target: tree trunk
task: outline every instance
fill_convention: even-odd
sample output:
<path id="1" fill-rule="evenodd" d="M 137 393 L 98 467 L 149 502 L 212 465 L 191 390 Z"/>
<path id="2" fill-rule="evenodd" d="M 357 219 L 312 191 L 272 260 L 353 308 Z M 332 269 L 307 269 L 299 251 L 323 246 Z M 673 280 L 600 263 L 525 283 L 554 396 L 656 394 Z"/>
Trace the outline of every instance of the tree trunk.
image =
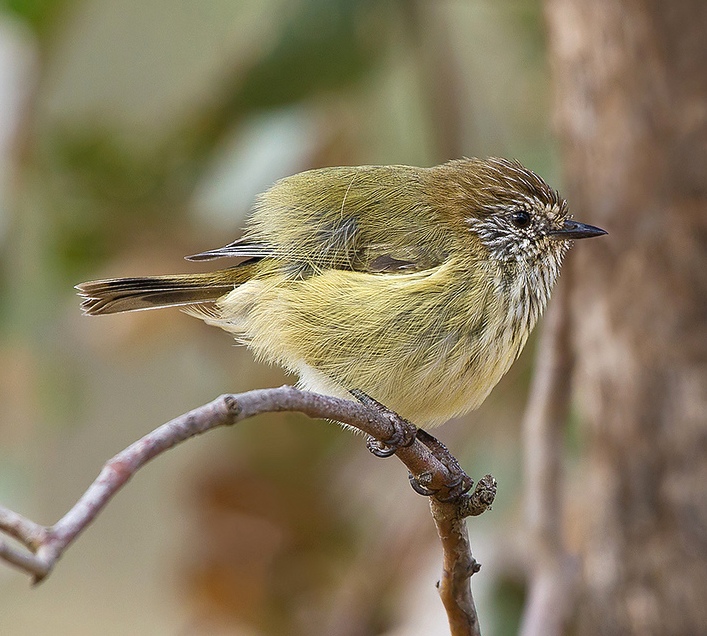
<path id="1" fill-rule="evenodd" d="M 577 353 L 576 383 L 585 420 L 588 446 L 585 533 L 582 539 L 583 576 L 576 632 L 582 635 L 707 635 L 707 1 L 697 0 L 546 0 L 551 65 L 556 87 L 555 107 L 566 170 L 565 190 L 576 218 L 603 226 L 611 235 L 573 253 L 573 329 Z"/>

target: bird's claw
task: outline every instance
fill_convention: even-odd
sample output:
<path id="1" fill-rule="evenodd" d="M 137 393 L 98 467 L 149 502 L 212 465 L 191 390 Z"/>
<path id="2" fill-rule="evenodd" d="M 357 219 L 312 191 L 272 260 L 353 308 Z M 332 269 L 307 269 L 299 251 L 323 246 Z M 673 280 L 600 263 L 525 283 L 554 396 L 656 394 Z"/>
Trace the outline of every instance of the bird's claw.
<path id="1" fill-rule="evenodd" d="M 463 470 L 456 459 L 450 453 L 444 444 L 422 429 L 418 429 L 413 424 L 362 391 L 357 389 L 353 389 L 349 392 L 365 406 L 387 417 L 393 428 L 393 432 L 389 438 L 384 440 L 369 437 L 366 443 L 368 450 L 377 457 L 385 458 L 394 455 L 400 448 L 409 447 L 418 440 L 427 447 L 437 460 L 443 464 L 450 475 L 450 481 L 439 488 L 430 488 L 429 484 L 432 480 L 432 473 L 423 473 L 419 475 L 410 474 L 409 478 L 411 486 L 415 492 L 423 496 L 435 496 L 440 502 L 447 503 L 463 496 L 473 487 L 474 482 Z"/>
<path id="2" fill-rule="evenodd" d="M 452 481 L 444 486 L 447 492 L 444 496 L 437 494 L 437 499 L 444 504 L 455 500 L 465 495 L 474 486 L 474 481 L 463 471 Z"/>
<path id="3" fill-rule="evenodd" d="M 435 495 L 438 491 L 438 489 L 433 489 L 429 488 L 422 483 L 424 481 L 428 481 L 431 476 L 429 473 L 424 473 L 417 477 L 410 473 L 409 474 L 409 481 L 413 490 L 418 494 L 429 497 Z"/>
<path id="4" fill-rule="evenodd" d="M 382 441 L 369 436 L 366 444 L 369 451 L 377 457 L 385 458 L 394 455 L 398 449 L 408 447 L 414 444 L 418 429 L 413 424 L 362 391 L 357 389 L 353 389 L 349 392 L 365 406 L 387 417 L 393 427 L 393 431 L 390 437 Z"/>
<path id="5" fill-rule="evenodd" d="M 434 496 L 442 503 L 447 503 L 455 500 L 463 496 L 470 490 L 474 483 L 472 479 L 465 474 L 458 475 L 451 481 L 440 488 L 433 489 L 426 486 L 423 482 L 428 481 L 430 476 L 428 472 L 416 477 L 410 472 L 409 477 L 410 484 L 414 491 L 420 495 L 429 497 Z M 447 493 L 442 495 L 443 490 Z"/>
<path id="6" fill-rule="evenodd" d="M 383 442 L 372 437 L 369 437 L 366 442 L 367 449 L 375 456 L 381 458 L 386 458 L 394 455 L 398 448 L 398 446 L 388 444 L 387 442 Z"/>
<path id="7" fill-rule="evenodd" d="M 432 453 L 447 469 L 451 477 L 449 481 L 441 488 L 432 490 L 423 486 L 421 490 L 428 491 L 424 493 L 413 485 L 415 491 L 426 496 L 434 496 L 442 503 L 450 502 L 463 496 L 473 487 L 474 482 L 464 471 L 456 459 L 442 442 L 422 429 L 417 429 L 416 438 L 428 448 Z"/>

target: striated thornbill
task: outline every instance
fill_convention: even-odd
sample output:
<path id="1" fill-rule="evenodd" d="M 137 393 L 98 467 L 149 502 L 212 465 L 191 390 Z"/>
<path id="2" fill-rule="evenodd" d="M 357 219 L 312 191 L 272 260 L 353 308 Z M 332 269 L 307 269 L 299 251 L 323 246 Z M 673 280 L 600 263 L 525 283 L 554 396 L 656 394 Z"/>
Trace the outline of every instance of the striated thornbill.
<path id="1" fill-rule="evenodd" d="M 574 239 L 605 235 L 601 229 L 571 220 L 566 202 L 538 176 L 515 161 L 494 158 L 454 160 L 436 167 L 382 166 L 341 167 L 312 170 L 282 179 L 258 198 L 242 238 L 222 248 L 187 257 L 191 260 L 240 259 L 235 266 L 209 273 L 102 280 L 78 285 L 85 313 L 95 315 L 181 305 L 190 313 L 233 333 L 261 359 L 274 362 L 299 375 L 302 386 L 322 393 L 348 397 L 348 390 L 359 389 L 420 426 L 433 426 L 479 406 L 517 357 L 546 304 L 564 256 Z"/>

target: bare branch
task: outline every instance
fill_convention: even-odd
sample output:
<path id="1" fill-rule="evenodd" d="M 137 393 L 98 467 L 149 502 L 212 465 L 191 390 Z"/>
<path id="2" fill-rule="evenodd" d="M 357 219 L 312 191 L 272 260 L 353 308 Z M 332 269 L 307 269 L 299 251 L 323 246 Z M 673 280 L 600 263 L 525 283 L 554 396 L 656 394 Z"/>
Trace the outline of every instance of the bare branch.
<path id="1" fill-rule="evenodd" d="M 252 391 L 242 394 L 221 396 L 213 401 L 167 422 L 131 445 L 108 461 L 96 479 L 71 509 L 54 526 L 42 526 L 0 506 L 0 530 L 23 544 L 26 551 L 0 540 L 0 559 L 31 575 L 37 583 L 49 574 L 64 551 L 93 520 L 127 481 L 147 462 L 181 442 L 219 426 L 231 425 L 250 417 L 267 412 L 296 411 L 312 417 L 338 421 L 360 430 L 385 445 L 395 440 L 409 440 L 409 444 L 393 447 L 394 452 L 409 470 L 415 483 L 430 495 L 431 508 L 444 551 L 443 574 L 439 589 L 448 613 L 452 636 L 473 636 L 480 633 L 469 580 L 479 567 L 471 553 L 464 517 L 480 514 L 490 506 L 496 493 L 495 479 L 487 474 L 471 495 L 464 492 L 472 483 L 443 445 L 427 434 L 416 437 L 417 429 L 394 413 L 369 407 L 360 403 L 299 390 L 289 386 Z"/>
<path id="2" fill-rule="evenodd" d="M 564 433 L 569 411 L 571 374 L 573 363 L 569 341 L 568 298 L 566 279 L 557 286 L 546 315 L 540 340 L 531 390 L 523 423 L 525 463 L 526 513 L 531 541 L 531 557 L 530 589 L 520 630 L 521 636 L 560 636 L 572 610 L 578 574 L 576 562 L 565 548 L 562 532 L 562 500 L 564 483 L 562 469 Z"/>

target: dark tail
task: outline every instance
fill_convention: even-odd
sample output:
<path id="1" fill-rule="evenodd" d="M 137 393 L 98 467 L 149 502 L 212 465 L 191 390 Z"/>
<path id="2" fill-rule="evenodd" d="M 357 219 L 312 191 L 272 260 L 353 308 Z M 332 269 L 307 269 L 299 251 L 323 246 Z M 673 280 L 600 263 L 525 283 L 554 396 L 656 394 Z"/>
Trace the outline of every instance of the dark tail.
<path id="1" fill-rule="evenodd" d="M 215 272 L 101 280 L 82 283 L 75 287 L 82 298 L 81 308 L 86 315 L 99 315 L 184 305 L 191 305 L 215 301 L 252 277 L 254 263 L 244 263 L 235 267 Z"/>

